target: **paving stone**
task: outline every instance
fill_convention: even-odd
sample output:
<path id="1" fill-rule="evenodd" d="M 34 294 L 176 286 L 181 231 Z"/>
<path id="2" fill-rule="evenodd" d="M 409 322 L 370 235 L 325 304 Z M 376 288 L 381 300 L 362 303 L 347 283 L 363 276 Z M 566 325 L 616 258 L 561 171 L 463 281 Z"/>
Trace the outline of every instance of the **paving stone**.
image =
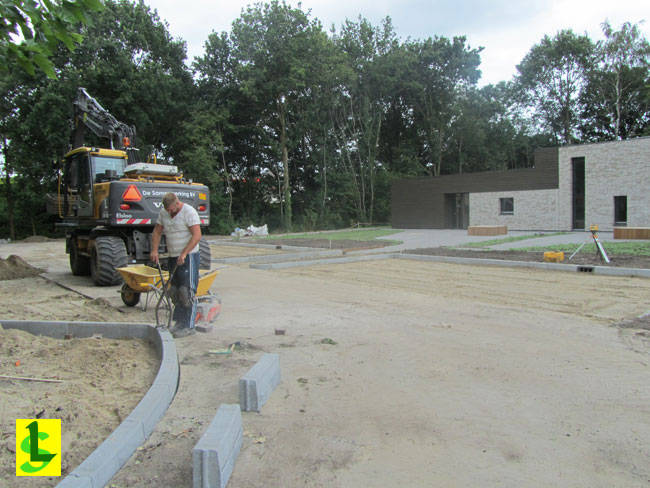
<path id="1" fill-rule="evenodd" d="M 193 468 L 193 488 L 224 488 L 227 484 L 243 442 L 243 431 L 241 413 L 239 405 L 221 405 L 212 421 L 192 452 Z"/>
<path id="2" fill-rule="evenodd" d="M 241 410 L 259 412 L 264 404 L 267 402 L 273 390 L 279 385 L 281 378 L 279 355 L 267 353 L 240 379 L 240 404 Z"/>

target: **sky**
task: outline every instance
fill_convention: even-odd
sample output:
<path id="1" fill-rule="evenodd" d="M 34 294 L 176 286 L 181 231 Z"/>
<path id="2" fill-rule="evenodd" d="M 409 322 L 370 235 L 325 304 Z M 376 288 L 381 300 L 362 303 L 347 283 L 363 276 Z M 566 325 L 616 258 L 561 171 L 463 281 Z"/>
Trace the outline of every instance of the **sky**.
<path id="1" fill-rule="evenodd" d="M 436 35 L 450 38 L 464 35 L 472 48 L 483 47 L 480 67 L 482 75 L 479 85 L 509 81 L 516 73 L 516 67 L 532 47 L 546 35 L 552 36 L 560 30 L 570 28 L 578 34 L 587 33 L 594 41 L 602 39 L 601 23 L 607 19 L 617 30 L 623 22 L 642 23 L 640 27 L 646 38 L 650 39 L 650 0 L 387 0 L 302 0 L 302 11 L 311 10 L 311 18 L 317 18 L 328 32 L 333 24 L 338 29 L 346 19 L 356 21 L 360 15 L 377 27 L 387 15 L 391 18 L 396 34 L 402 39 L 425 39 Z M 256 2 L 248 0 L 144 0 L 152 9 L 156 9 L 161 19 L 167 22 L 171 36 L 186 40 L 189 60 L 204 54 L 204 44 L 211 32 L 230 32 L 232 22 L 240 16 L 242 8 Z M 287 0 L 287 4 L 297 8 L 299 2 Z"/>

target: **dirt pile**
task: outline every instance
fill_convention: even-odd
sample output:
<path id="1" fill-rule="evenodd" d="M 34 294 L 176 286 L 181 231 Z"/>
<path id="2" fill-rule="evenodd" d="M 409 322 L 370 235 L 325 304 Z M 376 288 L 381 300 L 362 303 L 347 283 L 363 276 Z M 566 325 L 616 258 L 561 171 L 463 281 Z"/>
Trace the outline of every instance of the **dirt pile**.
<path id="1" fill-rule="evenodd" d="M 54 240 L 44 236 L 34 235 L 35 236 L 30 236 L 22 240 L 21 242 L 26 243 L 39 243 L 48 242 L 52 240 Z"/>
<path id="2" fill-rule="evenodd" d="M 43 272 L 41 269 L 33 267 L 23 260 L 20 256 L 15 255 L 11 255 L 5 259 L 0 258 L 0 281 L 8 280 L 12 280 L 37 276 Z"/>
<path id="3" fill-rule="evenodd" d="M 153 344 L 140 339 L 115 340 L 99 338 L 60 340 L 42 336 L 36 336 L 20 330 L 0 328 L 0 375 L 5 375 L 0 382 L 0 485 L 4 487 L 24 486 L 24 478 L 16 478 L 14 460 L 15 442 L 13 437 L 15 418 L 59 418 L 62 422 L 62 476 L 66 475 L 90 454 L 129 414 L 149 388 L 157 371 L 159 360 Z M 54 486 L 61 478 L 34 478 L 29 486 L 39 487 Z M 54 380 L 59 382 L 41 382 L 18 379 L 27 377 Z"/>

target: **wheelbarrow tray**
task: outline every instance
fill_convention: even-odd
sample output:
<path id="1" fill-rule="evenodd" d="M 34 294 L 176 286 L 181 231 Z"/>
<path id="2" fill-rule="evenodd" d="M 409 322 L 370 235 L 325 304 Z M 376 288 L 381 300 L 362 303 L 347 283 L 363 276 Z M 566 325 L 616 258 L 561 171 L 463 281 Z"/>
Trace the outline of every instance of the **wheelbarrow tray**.
<path id="1" fill-rule="evenodd" d="M 117 268 L 127 285 L 134 291 L 138 293 L 146 293 L 152 291 L 152 288 L 161 288 L 159 269 L 144 265 L 134 265 L 120 268 Z M 200 276 L 196 295 L 201 296 L 207 294 L 215 279 L 219 272 L 217 269 Z M 168 271 L 161 271 L 166 282 L 169 277 Z"/>
<path id="2" fill-rule="evenodd" d="M 116 268 L 122 276 L 126 284 L 134 291 L 140 293 L 146 293 L 152 290 L 152 288 L 160 288 L 161 284 L 159 269 L 143 265 L 134 265 L 129 267 Z M 164 279 L 167 280 L 169 276 L 168 271 L 162 271 Z"/>
<path id="3" fill-rule="evenodd" d="M 197 288 L 196 296 L 203 296 L 208 294 L 210 288 L 219 272 L 218 270 L 214 270 L 199 276 L 199 282 Z"/>

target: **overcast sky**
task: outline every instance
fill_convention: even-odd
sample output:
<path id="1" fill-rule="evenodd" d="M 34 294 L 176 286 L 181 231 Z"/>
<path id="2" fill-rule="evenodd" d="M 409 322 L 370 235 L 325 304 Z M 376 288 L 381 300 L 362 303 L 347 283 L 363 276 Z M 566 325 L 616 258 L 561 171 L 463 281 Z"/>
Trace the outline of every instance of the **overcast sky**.
<path id="1" fill-rule="evenodd" d="M 345 19 L 355 20 L 361 15 L 378 27 L 383 18 L 390 15 L 397 35 L 401 38 L 422 39 L 436 35 L 449 37 L 465 35 L 471 47 L 484 47 L 481 57 L 482 85 L 510 80 L 515 73 L 516 67 L 533 45 L 538 43 L 545 34 L 552 36 L 559 30 L 569 28 L 580 34 L 587 32 L 593 40 L 602 39 L 600 24 L 607 18 L 616 29 L 624 22 L 639 23 L 646 20 L 641 27 L 646 37 L 650 39 L 650 0 L 386 0 L 303 0 L 302 11 L 311 10 L 312 17 L 320 20 L 327 31 L 333 23 L 338 29 Z M 257 2 L 243 0 L 144 0 L 152 9 L 156 9 L 160 17 L 168 22 L 171 36 L 186 40 L 190 59 L 203 54 L 205 41 L 211 32 L 230 32 L 232 22 L 239 17 L 243 7 Z M 286 1 L 290 6 L 297 7 L 298 1 Z"/>

